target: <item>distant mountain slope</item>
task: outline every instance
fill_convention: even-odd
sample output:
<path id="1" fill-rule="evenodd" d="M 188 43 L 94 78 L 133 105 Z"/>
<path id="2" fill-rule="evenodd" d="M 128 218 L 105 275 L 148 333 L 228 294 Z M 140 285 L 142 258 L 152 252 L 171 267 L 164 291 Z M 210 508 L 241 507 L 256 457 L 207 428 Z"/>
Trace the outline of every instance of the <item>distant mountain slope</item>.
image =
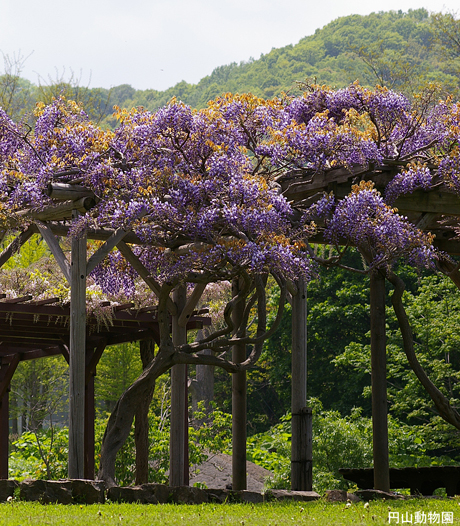
<path id="1" fill-rule="evenodd" d="M 406 86 L 410 82 L 425 80 L 438 80 L 452 86 L 458 84 L 458 79 L 451 74 L 448 67 L 435 55 L 432 37 L 430 14 L 424 9 L 416 9 L 406 13 L 393 11 L 374 13 L 367 16 L 353 15 L 336 19 L 310 36 L 303 38 L 298 44 L 276 49 L 256 60 L 252 59 L 238 64 L 234 63 L 216 68 L 212 73 L 193 86 L 184 81 L 165 91 L 147 90 L 135 91 L 130 99 L 125 99 L 124 104 L 135 106 L 141 105 L 153 111 L 175 96 L 193 107 L 204 107 L 209 100 L 227 92 L 251 92 L 262 97 L 271 97 L 291 89 L 297 81 L 303 81 L 307 78 L 316 78 L 319 83 L 342 87 L 356 80 L 365 85 L 374 85 L 380 80 L 390 87 L 399 88 Z"/>
<path id="2" fill-rule="evenodd" d="M 196 108 L 205 107 L 208 101 L 227 92 L 249 92 L 262 97 L 272 97 L 296 88 L 296 82 L 315 79 L 317 83 L 341 87 L 357 80 L 363 85 L 373 86 L 378 83 L 397 90 L 412 92 L 426 81 L 439 81 L 457 96 L 459 88 L 459 77 L 460 65 L 455 70 L 453 58 L 445 59 L 449 54 L 443 53 L 433 31 L 433 18 L 424 8 L 407 12 L 395 11 L 373 13 L 366 16 L 354 15 L 338 18 L 296 44 L 275 49 L 257 59 L 221 66 L 194 85 L 183 81 L 165 91 L 149 90 L 136 90 L 127 84 L 114 87 L 110 90 L 99 88 L 91 89 L 68 85 L 65 90 L 68 97 L 82 101 L 92 117 L 108 127 L 116 125 L 112 115 L 113 105 L 130 108 L 140 106 L 153 111 L 167 103 L 173 96 Z M 36 100 L 46 101 L 62 92 L 65 83 L 49 86 L 35 86 L 21 79 L 21 88 L 10 106 L 19 114 L 31 109 Z M 2 104 L 2 82 L 6 77 L 0 75 L 0 104 Z"/>

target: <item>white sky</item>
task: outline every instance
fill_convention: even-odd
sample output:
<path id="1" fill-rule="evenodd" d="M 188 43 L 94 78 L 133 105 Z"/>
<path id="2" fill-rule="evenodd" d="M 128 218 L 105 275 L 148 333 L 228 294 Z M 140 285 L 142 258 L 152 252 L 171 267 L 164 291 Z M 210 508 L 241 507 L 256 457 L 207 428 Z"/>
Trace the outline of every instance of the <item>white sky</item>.
<path id="1" fill-rule="evenodd" d="M 259 57 L 272 49 L 295 43 L 338 17 L 354 14 L 364 15 L 377 11 L 417 9 L 424 6 L 428 11 L 459 11 L 458 0 L 320 0 L 232 0 L 226 1 L 202 0 L 0 0 L 0 52 L 11 57 L 19 54 L 26 58 L 22 75 L 37 84 L 40 75 L 44 82 L 64 76 L 67 80 L 72 72 L 81 80 L 79 84 L 107 88 L 126 83 L 137 89 L 165 89 L 183 80 L 194 84 L 219 66 Z M 0 73 L 4 69 L 0 61 Z"/>

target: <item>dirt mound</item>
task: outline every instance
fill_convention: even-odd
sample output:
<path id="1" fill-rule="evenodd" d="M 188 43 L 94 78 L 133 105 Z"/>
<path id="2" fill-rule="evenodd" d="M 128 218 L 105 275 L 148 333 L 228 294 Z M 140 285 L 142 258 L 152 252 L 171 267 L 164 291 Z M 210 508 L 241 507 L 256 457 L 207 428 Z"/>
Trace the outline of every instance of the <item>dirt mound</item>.
<path id="1" fill-rule="evenodd" d="M 232 482 L 232 459 L 230 455 L 218 453 L 209 455 L 207 461 L 193 468 L 190 479 L 190 486 L 196 483 L 204 483 L 209 488 L 223 489 L 229 488 Z M 247 489 L 251 491 L 262 491 L 266 479 L 274 476 L 271 472 L 247 460 Z"/>

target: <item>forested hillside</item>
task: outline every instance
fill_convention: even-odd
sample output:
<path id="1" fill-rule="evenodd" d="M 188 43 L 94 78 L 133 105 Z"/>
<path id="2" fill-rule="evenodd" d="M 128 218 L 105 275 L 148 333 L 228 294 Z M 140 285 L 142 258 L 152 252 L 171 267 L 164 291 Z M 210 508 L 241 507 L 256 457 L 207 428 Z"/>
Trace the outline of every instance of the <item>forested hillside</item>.
<path id="1" fill-rule="evenodd" d="M 379 84 L 411 94 L 428 82 L 440 82 L 452 93 L 457 94 L 460 68 L 459 51 L 455 33 L 458 29 L 458 23 L 452 15 L 430 15 L 424 8 L 406 12 L 398 11 L 373 13 L 367 16 L 353 15 L 336 19 L 313 34 L 304 38 L 297 44 L 275 49 L 257 59 L 249 58 L 246 62 L 222 65 L 195 85 L 183 81 L 165 91 L 149 90 L 135 90 L 131 85 L 120 85 L 110 89 L 82 87 L 76 78 L 50 80 L 45 84 L 37 86 L 20 78 L 21 62 L 12 63 L 11 58 L 6 57 L 4 75 L 0 77 L 0 104 L 9 114 L 20 113 L 31 109 L 37 99 L 46 102 L 64 90 L 70 97 L 82 101 L 86 109 L 94 119 L 110 126 L 114 124 L 111 117 L 113 106 L 128 107 L 142 106 L 153 111 L 175 97 L 196 108 L 205 107 L 208 101 L 227 92 L 248 92 L 267 98 L 295 89 L 298 82 L 311 81 L 336 87 L 343 87 L 354 81 L 370 86 Z"/>

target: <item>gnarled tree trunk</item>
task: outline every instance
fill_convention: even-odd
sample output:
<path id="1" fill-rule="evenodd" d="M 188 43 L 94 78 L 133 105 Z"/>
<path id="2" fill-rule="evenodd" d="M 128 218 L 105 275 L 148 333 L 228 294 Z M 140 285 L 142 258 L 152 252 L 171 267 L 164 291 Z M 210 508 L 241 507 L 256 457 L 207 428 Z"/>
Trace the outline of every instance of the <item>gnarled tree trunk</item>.
<path id="1" fill-rule="evenodd" d="M 412 369 L 423 386 L 428 393 L 440 415 L 445 421 L 451 424 L 458 429 L 460 429 L 460 416 L 456 409 L 451 406 L 448 400 L 437 387 L 433 384 L 420 364 L 416 356 L 413 343 L 413 336 L 409 321 L 402 302 L 402 297 L 405 287 L 404 281 L 391 272 L 387 274 L 387 278 L 393 285 L 395 290 L 391 298 L 394 310 L 398 320 L 403 341 L 403 347 L 409 363 Z"/>

